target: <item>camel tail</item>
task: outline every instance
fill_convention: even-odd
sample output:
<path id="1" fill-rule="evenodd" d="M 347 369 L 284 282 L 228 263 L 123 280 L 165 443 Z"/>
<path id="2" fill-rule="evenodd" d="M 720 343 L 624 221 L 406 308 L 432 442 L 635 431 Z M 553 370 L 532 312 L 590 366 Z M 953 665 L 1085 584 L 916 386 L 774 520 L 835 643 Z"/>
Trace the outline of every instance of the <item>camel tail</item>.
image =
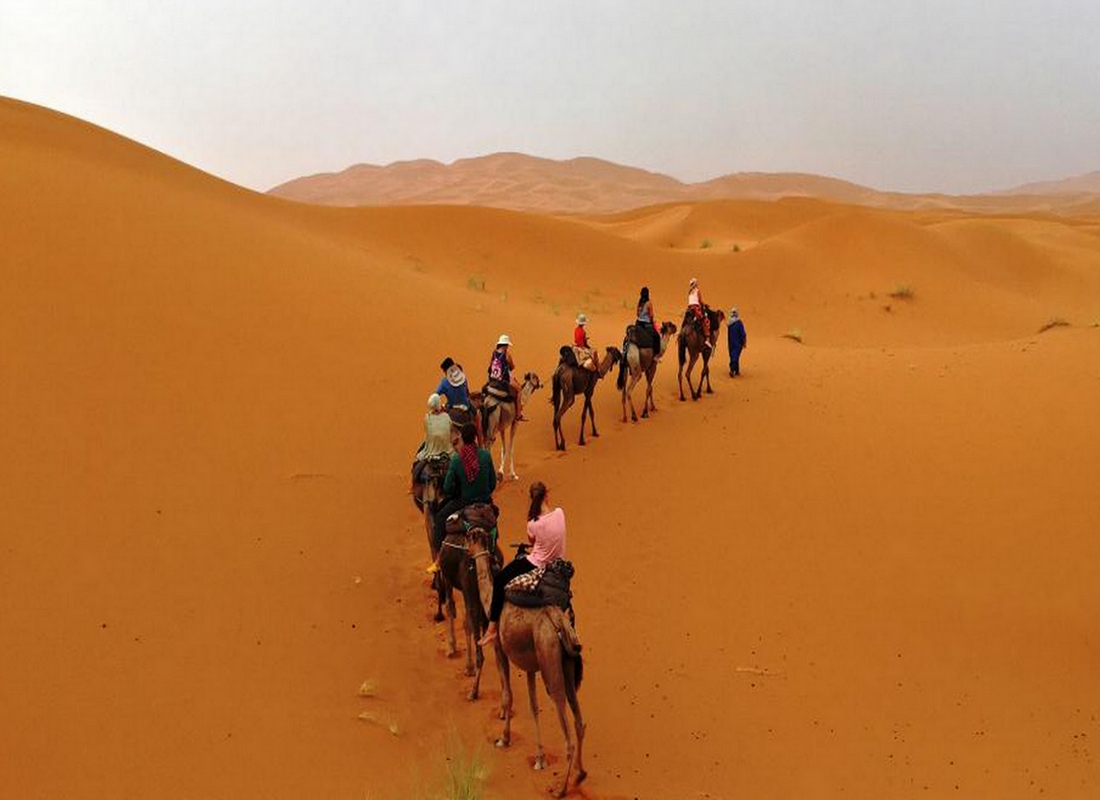
<path id="1" fill-rule="evenodd" d="M 684 364 L 686 360 L 687 343 L 685 338 L 682 334 L 678 339 L 678 360 L 680 365 Z"/>
<path id="2" fill-rule="evenodd" d="M 552 377 L 552 393 L 551 402 L 556 412 L 559 407 L 561 400 L 561 376 L 560 371 L 556 370 Z"/>
<path id="3" fill-rule="evenodd" d="M 575 656 L 571 656 L 567 653 L 563 651 L 562 657 L 563 659 L 563 668 L 567 675 L 570 664 L 566 662 L 571 662 L 573 675 L 573 693 L 579 692 L 583 677 L 583 657 L 579 652 Z"/>
<path id="4" fill-rule="evenodd" d="M 616 385 L 619 390 L 625 389 L 626 381 L 626 377 L 628 368 L 627 359 L 627 351 L 624 350 L 623 355 L 620 361 Z"/>

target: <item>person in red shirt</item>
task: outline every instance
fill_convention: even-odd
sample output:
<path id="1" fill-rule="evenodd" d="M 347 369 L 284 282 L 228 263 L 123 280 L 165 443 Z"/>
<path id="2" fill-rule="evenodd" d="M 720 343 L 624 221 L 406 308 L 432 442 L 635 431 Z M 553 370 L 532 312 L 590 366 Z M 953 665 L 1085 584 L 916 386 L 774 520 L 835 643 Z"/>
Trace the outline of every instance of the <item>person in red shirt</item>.
<path id="1" fill-rule="evenodd" d="M 579 313 L 576 319 L 576 326 L 574 332 L 574 350 L 579 365 L 586 369 L 594 371 L 597 369 L 594 349 L 589 341 L 586 329 L 587 319 L 585 313 Z"/>

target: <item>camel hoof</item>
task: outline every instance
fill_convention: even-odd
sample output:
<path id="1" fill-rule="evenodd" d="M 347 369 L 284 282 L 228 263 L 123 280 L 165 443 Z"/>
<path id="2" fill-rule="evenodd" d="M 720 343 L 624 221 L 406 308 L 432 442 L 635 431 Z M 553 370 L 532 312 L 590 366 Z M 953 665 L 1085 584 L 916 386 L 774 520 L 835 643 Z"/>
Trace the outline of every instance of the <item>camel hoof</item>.
<path id="1" fill-rule="evenodd" d="M 445 655 L 448 659 L 455 658 L 458 654 L 457 648 L 454 646 L 448 646 L 447 650 L 445 651 Z"/>
<path id="2" fill-rule="evenodd" d="M 597 432 L 593 431 L 591 435 L 592 438 L 599 438 L 600 435 Z"/>
<path id="3" fill-rule="evenodd" d="M 536 756 L 534 761 L 533 768 L 536 771 L 541 771 L 545 769 L 546 765 L 545 760 L 543 756 Z"/>
<path id="4" fill-rule="evenodd" d="M 587 776 L 587 772 L 584 770 L 579 770 L 576 776 L 575 781 L 575 785 L 579 785 L 583 783 Z"/>
<path id="5" fill-rule="evenodd" d="M 441 622 L 446 619 L 445 615 L 441 612 L 437 611 L 433 618 L 433 622 Z"/>
<path id="6" fill-rule="evenodd" d="M 566 788 L 562 787 L 561 789 L 556 790 L 550 789 L 551 793 L 557 798 L 562 798 L 566 796 Z"/>
<path id="7" fill-rule="evenodd" d="M 506 738 L 502 737 L 497 739 L 495 743 L 496 747 L 501 749 L 509 747 L 509 742 Z"/>
<path id="8" fill-rule="evenodd" d="M 470 666 L 467 666 L 464 671 L 464 675 L 467 677 L 474 677 L 476 673 L 474 668 Z"/>
<path id="9" fill-rule="evenodd" d="M 474 703 L 478 698 L 478 692 L 471 690 L 467 695 L 467 700 Z"/>

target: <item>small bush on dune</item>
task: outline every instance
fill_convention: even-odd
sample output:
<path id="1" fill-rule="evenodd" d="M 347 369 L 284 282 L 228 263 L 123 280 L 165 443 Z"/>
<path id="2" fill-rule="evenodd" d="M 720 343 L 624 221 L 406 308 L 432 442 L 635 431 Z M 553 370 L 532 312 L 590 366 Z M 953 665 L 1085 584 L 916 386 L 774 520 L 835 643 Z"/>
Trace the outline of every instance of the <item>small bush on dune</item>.
<path id="1" fill-rule="evenodd" d="M 486 291 L 486 280 L 483 278 L 472 276 L 467 279 L 467 285 L 471 290 L 480 291 Z"/>
<path id="2" fill-rule="evenodd" d="M 731 252 L 738 253 L 742 250 L 741 249 L 738 243 L 734 243 L 731 248 Z"/>
<path id="3" fill-rule="evenodd" d="M 713 245 L 709 239 L 705 239 L 701 242 L 700 247 L 702 249 L 708 249 Z"/>
<path id="4" fill-rule="evenodd" d="M 1069 322 L 1060 317 L 1052 317 L 1045 322 L 1040 328 L 1038 332 L 1042 333 L 1057 327 L 1065 327 L 1069 326 Z"/>
<path id="5" fill-rule="evenodd" d="M 912 300 L 916 294 L 910 285 L 900 284 L 893 291 L 889 293 L 889 297 L 900 300 Z"/>
<path id="6" fill-rule="evenodd" d="M 803 343 L 803 338 L 802 331 L 798 328 L 793 328 L 783 334 L 783 338 L 787 338 L 799 343 Z"/>

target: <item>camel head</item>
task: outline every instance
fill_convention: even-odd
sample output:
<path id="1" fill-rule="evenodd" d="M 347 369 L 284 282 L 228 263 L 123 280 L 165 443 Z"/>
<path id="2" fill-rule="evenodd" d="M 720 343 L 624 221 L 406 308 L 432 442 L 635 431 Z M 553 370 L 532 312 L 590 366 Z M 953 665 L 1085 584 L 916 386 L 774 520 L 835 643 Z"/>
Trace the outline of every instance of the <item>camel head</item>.
<path id="1" fill-rule="evenodd" d="M 607 357 L 610 359 L 610 365 L 613 366 L 619 362 L 622 358 L 622 353 L 617 347 L 609 346 L 605 348 Z"/>
<path id="2" fill-rule="evenodd" d="M 677 332 L 677 327 L 675 323 L 668 321 L 662 323 L 660 330 L 660 334 L 662 337 L 669 337 L 673 335 Z"/>

